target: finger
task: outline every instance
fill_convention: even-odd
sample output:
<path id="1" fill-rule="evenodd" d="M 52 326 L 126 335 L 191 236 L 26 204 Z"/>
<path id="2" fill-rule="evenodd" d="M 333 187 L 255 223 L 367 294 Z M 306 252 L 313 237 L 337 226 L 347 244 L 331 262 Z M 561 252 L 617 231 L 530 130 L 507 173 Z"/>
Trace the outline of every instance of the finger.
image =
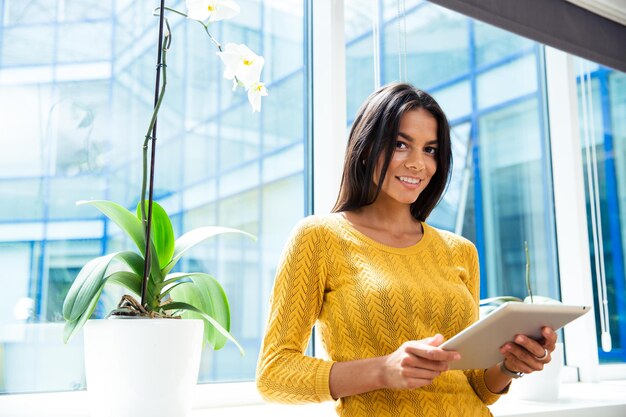
<path id="1" fill-rule="evenodd" d="M 554 350 L 558 337 L 556 333 L 552 328 L 548 327 L 543 327 L 542 330 L 542 335 L 544 339 L 544 347 L 550 351 L 551 352 Z"/>
<path id="2" fill-rule="evenodd" d="M 402 376 L 407 378 L 418 379 L 427 379 L 431 380 L 435 378 L 442 373 L 439 371 L 420 368 L 406 367 L 402 372 Z"/>
<path id="3" fill-rule="evenodd" d="M 402 360 L 401 365 L 406 368 L 420 369 L 424 369 L 437 372 L 442 372 L 448 370 L 448 366 L 447 362 L 443 361 L 434 361 L 410 354 Z"/>
<path id="4" fill-rule="evenodd" d="M 444 337 L 440 334 L 436 333 L 434 336 L 423 339 L 421 341 L 429 345 L 434 346 L 439 346 L 444 341 Z"/>
<path id="5" fill-rule="evenodd" d="M 535 359 L 539 361 L 544 361 L 547 349 L 541 344 L 535 340 L 523 335 L 517 335 L 514 340 L 516 344 L 521 346 Z M 548 354 L 550 353 L 548 350 Z"/>
<path id="6" fill-rule="evenodd" d="M 511 369 L 519 370 L 525 373 L 542 370 L 544 365 L 550 361 L 550 355 L 547 356 L 546 359 L 540 360 L 525 348 L 515 343 L 507 343 L 502 347 L 500 351 L 506 358 L 510 358 L 515 364 L 515 368 L 508 368 Z M 542 356 L 544 352 L 542 348 Z"/>
<path id="7" fill-rule="evenodd" d="M 522 361 L 511 353 L 505 353 L 505 364 L 506 368 L 512 371 L 526 373 L 524 374 L 529 374 L 540 369 L 535 369 L 530 366 L 526 363 Z"/>
<path id="8" fill-rule="evenodd" d="M 434 346 L 426 345 L 419 343 L 414 344 L 408 344 L 406 350 L 409 353 L 418 357 L 432 361 L 436 361 L 449 362 L 454 361 L 460 359 L 460 354 L 455 351 L 446 351 Z"/>

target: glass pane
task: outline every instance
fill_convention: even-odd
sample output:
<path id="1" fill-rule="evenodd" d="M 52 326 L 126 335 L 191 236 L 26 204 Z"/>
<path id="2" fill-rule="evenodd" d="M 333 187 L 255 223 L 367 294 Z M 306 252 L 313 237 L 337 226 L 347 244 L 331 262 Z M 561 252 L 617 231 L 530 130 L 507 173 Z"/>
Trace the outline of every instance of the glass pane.
<path id="1" fill-rule="evenodd" d="M 370 32 L 366 32 L 358 37 L 353 38 L 347 45 L 346 50 L 346 73 L 351 75 L 346 78 L 346 89 L 351 92 L 346 97 L 348 113 L 348 119 L 351 121 L 361 104 L 369 95 L 374 89 L 375 85 L 373 61 L 373 40 Z"/>
<path id="2" fill-rule="evenodd" d="M 111 17 L 110 15 L 112 11 L 114 0 L 81 0 L 80 2 L 68 1 L 64 2 L 63 7 L 64 18 L 68 21 L 77 21 L 89 19 L 91 20 L 100 19 L 107 19 Z"/>
<path id="3" fill-rule="evenodd" d="M 53 22 L 57 18 L 56 13 L 58 9 L 58 2 L 46 0 L 32 0 L 28 1 L 18 0 L 6 0 L 3 2 L 5 10 L 4 22 L 7 26 L 12 25 L 25 25 L 35 23 L 46 23 Z"/>
<path id="4" fill-rule="evenodd" d="M 33 179 L 29 178 L 21 179 L 8 179 L 4 178 L 0 180 L 0 191 L 3 201 L 11 202 L 11 204 L 0 204 L 0 222 L 7 223 L 25 220 L 33 220 L 41 218 L 44 212 L 44 197 L 47 186 L 47 181 L 43 178 Z"/>
<path id="5" fill-rule="evenodd" d="M 478 104 L 480 108 L 488 108 L 538 91 L 537 72 L 537 59 L 535 55 L 529 55 L 514 61 L 505 63 L 479 75 L 477 80 Z M 510 81 L 515 78 L 515 82 Z"/>
<path id="6" fill-rule="evenodd" d="M 530 99 L 516 105 L 508 106 L 483 116 L 479 121 L 480 143 L 480 173 L 482 182 L 483 230 L 488 237 L 485 241 L 487 251 L 490 255 L 483 260 L 483 268 L 487 273 L 486 278 L 490 295 L 509 294 L 524 298 L 526 294 L 524 241 L 528 242 L 531 259 L 531 280 L 535 294 L 558 299 L 559 295 L 555 255 L 554 219 L 551 213 L 552 199 L 546 186 L 551 181 L 540 122 L 541 113 L 538 101 Z"/>
<path id="7" fill-rule="evenodd" d="M 585 180 L 591 265 L 595 303 L 596 323 L 600 363 L 626 362 L 626 288 L 625 277 L 626 236 L 626 74 L 579 60 L 580 65 L 589 69 L 590 84 L 583 81 L 583 76 L 578 77 L 581 138 Z M 605 340 L 610 338 L 611 346 L 602 343 L 602 332 Z"/>
<path id="8" fill-rule="evenodd" d="M 71 62 L 69 63 L 88 61 L 111 61 L 111 49 L 112 27 L 111 22 L 89 22 L 80 24 L 70 24 L 64 25 L 63 30 L 58 32 L 58 39 L 57 60 L 60 62 Z"/>
<path id="9" fill-rule="evenodd" d="M 406 66 L 408 70 L 407 76 L 409 81 L 414 81 L 424 88 L 429 89 L 450 79 L 467 74 L 470 62 L 470 57 L 468 53 L 469 35 L 467 24 L 467 19 L 463 16 L 447 9 L 424 2 L 420 6 L 407 10 L 406 22 L 399 22 L 391 20 L 385 22 L 381 45 L 384 55 L 381 65 L 382 84 L 405 79 L 399 68 L 405 51 L 404 45 L 406 44 Z M 403 34 L 406 27 L 406 39 L 402 44 L 398 40 L 399 32 Z"/>
<path id="10" fill-rule="evenodd" d="M 522 37 L 479 21 L 473 22 L 475 28 L 474 32 L 476 47 L 476 64 L 480 67 L 505 59 L 516 53 L 523 53 L 536 45 L 531 41 Z"/>
<path id="11" fill-rule="evenodd" d="M 0 205 L 0 260 L 11 270 L 11 279 L 0 292 L 0 335 L 9 335 L 0 340 L 0 393 L 71 390 L 84 388 L 82 333 L 63 346 L 61 309 L 65 295 L 81 267 L 96 256 L 123 250 L 136 250 L 119 228 L 91 206 L 76 206 L 77 200 L 110 199 L 134 211 L 139 200 L 142 172 L 142 148 L 153 107 L 157 19 L 152 16 L 153 1 L 4 1 L 5 27 L 0 27 L 2 85 L 0 89 L 0 113 L 12 116 L 0 118 L 0 145 L 0 195 L 6 204 Z M 283 0 L 268 2 L 239 2 L 242 12 L 234 20 L 213 24 L 212 35 L 222 42 L 243 43 L 266 58 L 262 78 L 271 94 L 263 100 L 261 114 L 252 112 L 244 89 L 232 92 L 232 82 L 223 77 L 224 67 L 201 26 L 171 15 L 173 41 L 167 57 L 167 87 L 159 115 L 156 148 L 155 197 L 169 212 L 177 236 L 196 227 L 215 225 L 235 227 L 257 235 L 257 242 L 241 236 L 224 236 L 195 247 L 177 268 L 182 271 L 210 273 L 219 279 L 227 292 L 231 306 L 232 332 L 248 351 L 243 359 L 231 344 L 216 352 L 205 349 L 199 381 L 208 382 L 252 380 L 265 323 L 265 314 L 278 258 L 291 227 L 305 214 L 305 135 L 304 6 L 303 1 Z M 104 318 L 124 292 L 116 286 L 106 287 L 92 317 Z M 185 8 L 181 0 L 172 7 Z"/>
<path id="12" fill-rule="evenodd" d="M 1 39 L 1 61 L 3 66 L 10 67 L 21 65 L 49 64 L 53 60 L 55 49 L 54 41 L 55 31 L 54 26 L 30 26 L 26 27 L 18 26 L 14 26 L 10 28 L 3 29 L 3 35 Z"/>

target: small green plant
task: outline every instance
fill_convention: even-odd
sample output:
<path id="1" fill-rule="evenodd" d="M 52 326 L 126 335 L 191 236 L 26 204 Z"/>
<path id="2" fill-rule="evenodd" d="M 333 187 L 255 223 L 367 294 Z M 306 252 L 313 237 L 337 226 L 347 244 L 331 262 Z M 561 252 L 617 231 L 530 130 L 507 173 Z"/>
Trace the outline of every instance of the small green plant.
<path id="1" fill-rule="evenodd" d="M 525 266 L 525 282 L 528 296 L 523 299 L 513 296 L 499 296 L 481 299 L 479 305 L 479 315 L 482 317 L 490 313 L 501 305 L 507 302 L 517 302 L 549 304 L 561 304 L 558 300 L 543 296 L 534 296 L 533 293 L 530 276 L 530 271 L 531 261 L 527 241 L 524 241 L 524 248 L 526 261 Z"/>
<path id="2" fill-rule="evenodd" d="M 202 227 L 190 231 L 175 240 L 172 225 L 168 215 L 161 206 L 153 201 L 151 250 L 151 267 L 145 290 L 147 303 L 143 305 L 128 295 L 123 296 L 117 308 L 110 314 L 124 316 L 199 318 L 205 321 L 204 339 L 216 350 L 224 346 L 227 340 L 232 340 L 243 354 L 243 349 L 230 333 L 230 311 L 226 294 L 217 280 L 209 274 L 196 272 L 190 273 L 179 273 L 171 272 L 184 253 L 200 242 L 222 233 L 240 233 L 256 239 L 247 233 L 234 229 L 222 227 Z M 78 331 L 91 316 L 106 284 L 113 284 L 123 286 L 137 297 L 141 296 L 145 258 L 145 237 L 138 207 L 136 215 L 125 208 L 111 201 L 85 201 L 76 204 L 94 206 L 121 228 L 136 245 L 139 251 L 121 251 L 93 259 L 82 268 L 67 295 L 63 307 L 63 316 L 66 321 L 63 338 L 66 342 Z"/>
<path id="3" fill-rule="evenodd" d="M 253 113 L 261 110 L 261 98 L 268 95 L 265 84 L 259 79 L 265 59 L 255 54 L 246 45 L 229 43 L 223 48 L 210 33 L 209 28 L 213 22 L 231 18 L 241 10 L 233 0 L 186 0 L 187 14 L 162 5 L 153 10 L 154 15 L 160 18 L 156 82 L 153 113 L 145 136 L 142 150 L 143 162 L 141 195 L 135 214 L 115 202 L 101 200 L 77 202 L 77 205 L 92 205 L 119 226 L 140 251 L 122 251 L 102 256 L 90 261 L 82 268 L 64 300 L 63 316 L 66 321 L 64 332 L 65 343 L 78 332 L 93 313 L 106 285 L 111 284 L 123 286 L 134 295 L 124 295 L 110 315 L 173 318 L 196 318 L 204 320 L 204 340 L 216 350 L 222 348 L 228 340 L 232 341 L 243 355 L 243 349 L 230 333 L 230 309 L 224 289 L 215 278 L 208 274 L 198 272 L 188 273 L 172 272 L 183 254 L 198 243 L 221 233 L 238 233 L 257 239 L 252 235 L 238 230 L 222 227 L 203 227 L 192 230 L 175 240 L 170 218 L 164 209 L 153 200 L 153 187 L 157 115 L 164 97 L 167 83 L 166 56 L 171 44 L 172 35 L 169 24 L 164 15 L 165 10 L 202 24 L 204 31 L 218 50 L 217 54 L 226 66 L 224 77 L 233 82 L 233 90 L 240 86 L 245 88 Z M 148 165 L 148 150 L 151 144 L 152 150 Z"/>

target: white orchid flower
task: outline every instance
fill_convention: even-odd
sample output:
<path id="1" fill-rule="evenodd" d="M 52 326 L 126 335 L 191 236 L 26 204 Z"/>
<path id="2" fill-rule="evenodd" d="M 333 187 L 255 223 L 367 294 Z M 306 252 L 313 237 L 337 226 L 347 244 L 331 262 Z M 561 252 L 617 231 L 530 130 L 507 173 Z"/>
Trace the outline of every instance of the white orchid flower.
<path id="1" fill-rule="evenodd" d="M 187 11 L 187 15 L 189 19 L 197 20 L 203 22 L 213 22 L 232 18 L 240 12 L 240 7 L 235 1 L 229 0 L 186 0 Z"/>
<path id="2" fill-rule="evenodd" d="M 260 76 L 264 62 L 264 58 L 254 53 L 244 44 L 227 43 L 222 52 L 218 52 L 217 54 L 226 66 L 224 73 L 224 77 L 230 80 L 234 80 L 234 90 L 237 85 L 237 81 L 242 84 L 246 90 L 250 89 L 250 86 L 259 82 Z"/>
<path id="3" fill-rule="evenodd" d="M 256 82 L 251 85 L 248 89 L 248 99 L 251 105 L 254 112 L 260 112 L 261 108 L 261 97 L 269 95 L 264 83 L 260 82 Z"/>

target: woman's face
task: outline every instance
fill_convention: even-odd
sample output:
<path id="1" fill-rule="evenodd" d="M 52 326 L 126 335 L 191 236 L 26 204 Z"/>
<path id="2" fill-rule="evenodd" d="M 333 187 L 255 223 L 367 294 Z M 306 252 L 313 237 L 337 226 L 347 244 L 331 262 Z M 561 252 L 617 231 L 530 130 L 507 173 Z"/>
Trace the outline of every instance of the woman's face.
<path id="1" fill-rule="evenodd" d="M 400 119 L 399 133 L 396 142 L 395 150 L 382 185 L 381 193 L 377 199 L 390 199 L 400 203 L 409 205 L 415 202 L 421 193 L 427 186 L 430 180 L 437 170 L 437 154 L 438 150 L 437 133 L 437 121 L 428 111 L 420 108 L 406 112 Z M 380 155 L 374 174 L 374 182 L 376 186 L 384 161 L 384 155 Z"/>

